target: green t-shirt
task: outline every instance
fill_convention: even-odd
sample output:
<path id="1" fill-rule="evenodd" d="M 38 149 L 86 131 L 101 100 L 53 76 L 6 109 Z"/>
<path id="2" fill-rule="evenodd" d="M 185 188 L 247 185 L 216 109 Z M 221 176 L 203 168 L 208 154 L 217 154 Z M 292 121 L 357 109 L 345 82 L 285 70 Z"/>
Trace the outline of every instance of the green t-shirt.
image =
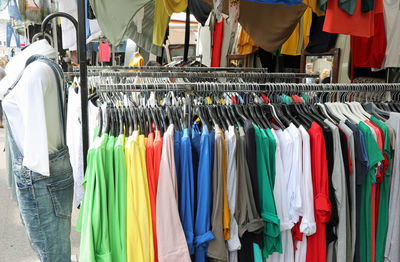
<path id="1" fill-rule="evenodd" d="M 276 172 L 275 159 L 275 155 L 277 144 L 277 143 L 270 129 L 267 129 L 266 132 L 269 142 L 269 154 L 270 172 L 270 182 L 273 190 L 274 187 L 275 177 Z"/>
<path id="2" fill-rule="evenodd" d="M 267 258 L 271 253 L 278 252 L 282 253 L 282 244 L 280 232 L 280 222 L 276 212 L 275 202 L 268 172 L 269 166 L 269 143 L 267 135 L 265 131 L 261 130 L 254 124 L 256 142 L 257 164 L 257 172 L 259 191 L 261 210 L 261 216 L 264 221 L 264 238 L 263 257 Z"/>
<path id="3" fill-rule="evenodd" d="M 370 120 L 381 129 L 384 135 L 385 140 L 384 145 L 384 153 L 387 157 L 388 165 L 385 171 L 380 188 L 379 203 L 378 216 L 376 236 L 375 259 L 376 262 L 383 262 L 385 249 L 389 215 L 388 216 L 389 202 L 390 192 L 391 158 L 391 142 L 389 133 L 389 129 L 386 124 L 383 123 L 373 116 L 371 116 Z"/>
<path id="4" fill-rule="evenodd" d="M 376 170 L 377 165 L 380 161 L 385 160 L 372 133 L 369 127 L 365 123 L 361 122 L 357 125 L 362 133 L 363 133 L 369 162 L 369 167 L 366 178 L 364 180 L 362 186 L 362 191 L 361 204 L 360 211 L 361 209 L 360 217 L 360 261 L 364 261 L 367 262 L 371 261 L 371 195 L 371 184 L 376 182 Z"/>
<path id="5" fill-rule="evenodd" d="M 125 149 L 125 135 L 119 135 L 114 146 L 114 163 L 115 185 L 116 215 L 116 227 L 111 229 L 119 232 L 119 248 L 121 255 L 118 261 L 125 262 L 126 260 L 126 236 L 127 232 L 126 225 L 126 202 L 127 192 L 126 194 L 127 186 L 127 175 L 125 155 L 124 149 Z"/>
<path id="6" fill-rule="evenodd" d="M 80 257 L 80 261 L 94 261 L 109 262 L 113 261 L 111 255 L 109 230 L 108 215 L 107 204 L 107 187 L 105 169 L 106 149 L 108 141 L 108 134 L 103 134 L 100 138 L 96 138 L 93 147 L 89 150 L 88 157 L 88 167 L 86 171 L 84 183 L 83 184 L 85 193 L 77 226 L 77 230 L 81 232 Z"/>

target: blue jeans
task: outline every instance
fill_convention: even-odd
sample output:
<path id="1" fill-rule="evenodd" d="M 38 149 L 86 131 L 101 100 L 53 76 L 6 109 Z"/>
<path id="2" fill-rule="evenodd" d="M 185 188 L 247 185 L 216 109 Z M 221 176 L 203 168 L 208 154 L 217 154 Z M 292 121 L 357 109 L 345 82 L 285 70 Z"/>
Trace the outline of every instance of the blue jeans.
<path id="1" fill-rule="evenodd" d="M 6 40 L 6 46 L 9 47 L 10 47 L 11 43 L 11 39 L 14 34 L 16 45 L 19 49 L 20 45 L 20 36 L 17 34 L 12 26 L 11 22 L 10 21 L 7 23 Z"/>
<path id="2" fill-rule="evenodd" d="M 43 176 L 26 168 L 22 163 L 23 157 L 18 148 L 9 129 L 7 130 L 12 161 L 12 166 L 16 187 L 16 194 L 22 220 L 24 225 L 31 245 L 41 262 L 59 262 L 70 261 L 71 255 L 70 235 L 71 227 L 71 219 L 74 181 L 72 173 L 72 169 L 69 158 L 68 148 L 64 146 L 56 152 L 49 155 L 50 167 L 50 176 Z"/>

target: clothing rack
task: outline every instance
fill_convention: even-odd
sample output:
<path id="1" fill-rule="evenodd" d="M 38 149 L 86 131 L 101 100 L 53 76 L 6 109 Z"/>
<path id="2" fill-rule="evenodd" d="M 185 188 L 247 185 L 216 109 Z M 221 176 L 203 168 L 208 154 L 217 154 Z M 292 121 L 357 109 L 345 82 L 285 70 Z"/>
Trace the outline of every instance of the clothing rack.
<path id="1" fill-rule="evenodd" d="M 153 71 L 175 71 L 198 72 L 204 72 L 227 71 L 231 71 L 238 72 L 236 71 L 245 72 L 258 72 L 267 73 L 269 69 L 265 68 L 251 68 L 229 67 L 173 67 L 151 66 L 134 67 L 114 66 L 103 66 L 105 67 L 97 66 L 89 66 L 87 71 L 118 70 L 130 70 Z M 73 71 L 78 71 L 78 67 L 73 67 Z"/>
<path id="2" fill-rule="evenodd" d="M 98 92 L 135 92 L 158 91 L 177 91 L 212 92 L 318 92 L 396 92 L 400 92 L 400 84 L 336 84 L 306 84 L 284 83 L 210 83 L 199 82 L 195 83 L 162 83 L 140 84 L 100 84 L 96 90 Z"/>

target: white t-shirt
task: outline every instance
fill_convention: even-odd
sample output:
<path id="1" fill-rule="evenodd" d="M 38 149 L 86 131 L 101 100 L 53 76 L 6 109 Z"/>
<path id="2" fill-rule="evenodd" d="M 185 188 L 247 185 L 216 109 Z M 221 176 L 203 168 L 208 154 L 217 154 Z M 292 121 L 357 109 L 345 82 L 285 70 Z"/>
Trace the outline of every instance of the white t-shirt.
<path id="1" fill-rule="evenodd" d="M 279 130 L 275 133 L 275 130 L 271 130 L 272 133 L 276 141 L 275 164 L 275 177 L 274 190 L 273 190 L 276 208 L 278 217 L 280 221 L 280 226 L 282 245 L 282 254 L 276 252 L 269 256 L 267 260 L 268 262 L 289 261 L 293 261 L 293 256 L 294 252 L 293 247 L 293 241 L 292 237 L 291 230 L 294 224 L 290 221 L 289 212 L 289 204 L 287 192 L 287 184 L 289 177 L 289 173 L 283 165 L 283 155 L 281 149 L 282 147 L 287 148 L 292 141 L 288 134 Z M 278 137 L 277 132 L 281 134 Z M 285 164 L 287 159 L 289 158 L 285 158 Z"/>
<path id="2" fill-rule="evenodd" d="M 54 72 L 47 64 L 39 61 L 35 61 L 26 67 L 20 80 L 14 88 L 2 101 L 4 111 L 8 119 L 13 137 L 20 151 L 24 155 L 23 165 L 33 171 L 49 177 L 49 153 L 56 152 L 62 143 L 62 123 L 60 118 L 58 89 Z"/>
<path id="3" fill-rule="evenodd" d="M 313 193 L 313 187 L 311 171 L 311 160 L 310 139 L 309 135 L 303 126 L 301 126 L 297 129 L 301 132 L 302 148 L 302 159 L 301 163 L 302 167 L 301 187 L 302 201 L 302 220 L 300 226 L 300 230 L 303 234 L 302 241 L 297 241 L 296 243 L 295 262 L 306 262 L 307 244 L 307 237 L 315 233 L 316 231 L 316 226 L 314 214 Z"/>
<path id="4" fill-rule="evenodd" d="M 400 67 L 400 31 L 398 27 L 400 23 L 400 0 L 383 0 L 384 12 L 384 16 L 386 39 L 386 54 L 385 59 L 383 63 L 383 68 L 396 67 Z"/>
<path id="5" fill-rule="evenodd" d="M 66 142 L 69 149 L 71 165 L 72 165 L 74 180 L 74 193 L 73 206 L 78 207 L 83 198 L 84 192 L 82 185 L 84 179 L 83 160 L 82 128 L 81 121 L 80 90 L 77 94 L 72 86 L 68 91 L 68 102 L 67 119 Z"/>
<path id="6" fill-rule="evenodd" d="M 230 239 L 226 241 L 229 253 L 229 261 L 231 262 L 238 261 L 237 250 L 241 249 L 241 244 L 239 239 L 238 226 L 237 222 L 234 215 L 235 210 L 236 206 L 237 192 L 237 176 L 236 153 L 236 147 L 237 143 L 234 126 L 229 126 L 229 129 L 225 131 L 225 143 L 227 159 L 227 192 L 228 204 L 230 211 Z"/>
<path id="7" fill-rule="evenodd" d="M 302 148 L 301 135 L 299 131 L 292 122 L 287 129 L 292 138 L 293 142 L 292 159 L 292 166 L 291 170 L 289 183 L 288 187 L 291 194 L 289 200 L 290 205 L 289 209 L 289 213 L 291 220 L 295 225 L 299 221 L 299 217 L 302 216 L 301 186 L 301 177 L 302 169 L 301 165 L 302 153 Z"/>

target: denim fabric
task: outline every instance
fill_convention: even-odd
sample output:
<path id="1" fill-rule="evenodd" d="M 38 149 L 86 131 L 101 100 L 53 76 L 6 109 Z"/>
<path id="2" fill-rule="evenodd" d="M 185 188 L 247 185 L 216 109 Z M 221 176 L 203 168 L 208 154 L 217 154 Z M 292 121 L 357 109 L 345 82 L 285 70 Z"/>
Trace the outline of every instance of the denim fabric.
<path id="1" fill-rule="evenodd" d="M 30 170 L 22 165 L 23 157 L 18 148 L 9 130 L 7 130 L 12 160 L 12 165 L 16 187 L 16 194 L 22 220 L 24 225 L 31 245 L 41 262 L 57 262 L 70 261 L 71 253 L 70 237 L 73 191 L 73 187 L 74 183 L 68 150 L 66 146 L 56 152 L 49 155 L 50 165 L 50 177 L 43 176 Z"/>
<path id="2" fill-rule="evenodd" d="M 74 180 L 67 146 L 63 145 L 56 152 L 49 154 L 49 160 L 50 176 L 44 176 L 38 173 L 32 171 L 23 165 L 23 156 L 15 142 L 8 123 L 7 117 L 5 117 L 10 153 L 11 153 L 12 167 L 16 188 L 16 195 L 22 220 L 24 225 L 31 245 L 41 262 L 66 262 L 71 260 L 71 246 L 70 242 L 71 220 Z M 63 124 L 64 136 L 65 142 L 65 127 L 61 80 L 62 73 L 57 72 L 61 69 L 54 62 L 41 56 L 33 56 L 27 60 L 26 65 L 37 60 L 47 63 L 53 70 L 56 76 L 59 96 L 60 113 Z M 21 74 L 14 84 L 8 89 L 7 93 L 12 90 L 20 79 Z"/>
<path id="3" fill-rule="evenodd" d="M 7 23 L 6 40 L 6 46 L 9 47 L 10 47 L 11 43 L 11 39 L 14 34 L 16 45 L 18 48 L 21 47 L 20 42 L 20 36 L 17 34 L 12 26 L 11 22 L 9 22 Z"/>

